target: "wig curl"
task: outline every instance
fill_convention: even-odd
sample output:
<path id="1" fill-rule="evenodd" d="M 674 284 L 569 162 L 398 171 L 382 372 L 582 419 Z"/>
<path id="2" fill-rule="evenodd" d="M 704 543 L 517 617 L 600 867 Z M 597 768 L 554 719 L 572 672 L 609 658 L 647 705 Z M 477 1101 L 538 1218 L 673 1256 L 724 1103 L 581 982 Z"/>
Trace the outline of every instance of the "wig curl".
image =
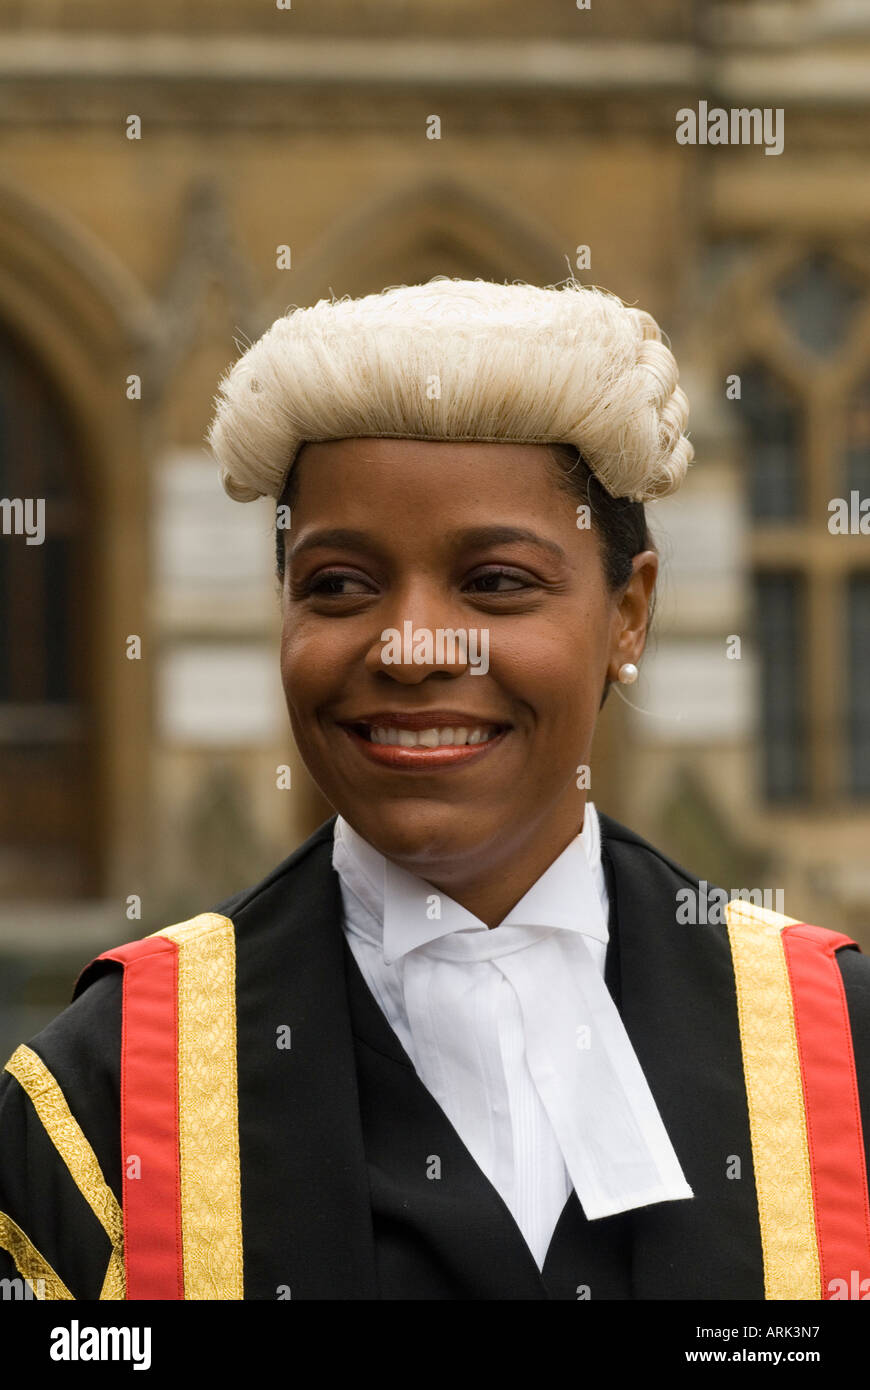
<path id="1" fill-rule="evenodd" d="M 279 318 L 221 379 L 208 438 L 227 493 L 238 502 L 279 495 L 303 443 L 355 437 L 389 437 L 447 441 L 574 444 L 609 494 L 642 502 L 675 492 L 695 454 L 685 433 L 689 402 L 678 382 L 678 366 L 653 317 L 606 290 L 569 281 L 549 288 L 438 276 L 423 284 L 393 287 L 359 298 L 324 299 Z"/>

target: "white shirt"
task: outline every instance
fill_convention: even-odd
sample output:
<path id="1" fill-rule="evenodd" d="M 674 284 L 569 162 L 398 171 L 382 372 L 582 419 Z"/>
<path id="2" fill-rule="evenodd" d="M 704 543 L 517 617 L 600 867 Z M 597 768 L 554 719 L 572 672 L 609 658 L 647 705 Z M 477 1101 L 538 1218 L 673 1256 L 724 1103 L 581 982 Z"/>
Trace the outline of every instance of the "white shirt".
<path id="1" fill-rule="evenodd" d="M 583 829 L 494 930 L 445 894 L 385 858 L 339 815 L 334 827 L 333 865 L 340 878 L 347 940 L 368 986 L 417 1071 L 477 1163 L 506 1202 L 540 1269 L 562 1210 L 573 1185 L 589 1220 L 655 1202 L 692 1197 L 630 1042 L 603 979 L 608 935 L 608 900 L 601 860 L 600 828 L 594 805 L 587 801 Z"/>

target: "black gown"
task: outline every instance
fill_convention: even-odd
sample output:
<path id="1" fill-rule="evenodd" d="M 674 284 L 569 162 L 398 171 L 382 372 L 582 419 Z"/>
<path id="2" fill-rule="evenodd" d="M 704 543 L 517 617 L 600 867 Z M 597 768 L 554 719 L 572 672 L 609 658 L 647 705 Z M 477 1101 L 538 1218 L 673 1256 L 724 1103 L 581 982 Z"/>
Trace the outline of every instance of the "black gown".
<path id="1" fill-rule="evenodd" d="M 235 925 L 239 1143 L 245 1299 L 462 1299 L 761 1300 L 766 1292 L 732 956 L 724 926 L 677 924 L 675 895 L 699 882 L 632 832 L 601 813 L 602 858 L 611 903 L 606 978 L 694 1196 L 588 1222 L 573 1191 L 557 1225 L 541 1272 L 510 1212 L 421 1080 L 370 992 L 344 938 L 339 880 L 331 865 L 334 816 L 262 882 L 215 908 Z M 113 1245 L 16 1077 L 0 1072 L 0 1214 L 0 1278 L 16 1277 L 15 1230 L 22 1232 L 75 1300 L 100 1298 Z M 83 973 L 74 1002 L 29 1044 L 52 1074 L 119 1204 L 122 1198 L 119 1092 L 123 971 L 103 960 Z M 870 960 L 853 948 L 836 951 L 850 1017 L 866 1161 L 870 1133 Z M 277 1050 L 274 1035 L 283 1025 L 292 1028 L 292 1052 Z M 441 1178 L 433 1183 L 424 1160 L 433 1153 L 441 1159 Z M 728 1163 L 740 1158 L 739 1181 Z"/>

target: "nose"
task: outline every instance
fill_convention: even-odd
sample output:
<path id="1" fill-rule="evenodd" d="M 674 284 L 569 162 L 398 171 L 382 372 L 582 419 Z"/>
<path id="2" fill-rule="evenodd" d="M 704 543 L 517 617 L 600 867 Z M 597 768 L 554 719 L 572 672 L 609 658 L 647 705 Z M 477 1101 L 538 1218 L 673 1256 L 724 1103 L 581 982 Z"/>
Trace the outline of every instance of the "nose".
<path id="1" fill-rule="evenodd" d="M 366 656 L 366 668 L 373 673 L 387 673 L 402 684 L 418 684 L 434 672 L 448 676 L 457 676 L 465 672 L 470 664 L 467 633 L 455 604 L 429 586 L 416 586 L 398 597 L 395 603 L 381 607 L 377 619 L 379 625 Z"/>

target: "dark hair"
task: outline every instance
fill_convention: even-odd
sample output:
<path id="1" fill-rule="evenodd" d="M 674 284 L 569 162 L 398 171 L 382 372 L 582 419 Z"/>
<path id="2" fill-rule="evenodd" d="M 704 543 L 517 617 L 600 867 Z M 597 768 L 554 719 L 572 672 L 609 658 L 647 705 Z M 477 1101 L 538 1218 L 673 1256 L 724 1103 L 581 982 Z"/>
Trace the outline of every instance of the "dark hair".
<path id="1" fill-rule="evenodd" d="M 643 503 L 624 498 L 613 498 L 599 481 L 575 447 L 567 444 L 551 444 L 549 448 L 559 471 L 559 484 L 572 500 L 589 505 L 591 523 L 600 540 L 606 584 L 611 592 L 617 592 L 627 584 L 632 574 L 632 561 L 637 554 L 648 549 L 655 549 L 648 527 Z M 298 470 L 295 466 L 290 470 L 277 505 L 294 506 L 298 493 Z M 284 531 L 276 527 L 276 567 L 279 580 L 284 581 Z"/>
<path id="2" fill-rule="evenodd" d="M 633 558 L 642 551 L 656 549 L 648 528 L 644 505 L 625 497 L 614 498 L 606 489 L 574 446 L 566 444 L 551 444 L 549 449 L 560 469 L 559 485 L 572 500 L 589 506 L 591 523 L 601 542 L 605 580 L 611 592 L 618 592 L 631 579 Z"/>
<path id="3" fill-rule="evenodd" d="M 276 571 L 278 580 L 283 584 L 285 565 L 284 528 L 279 528 L 277 524 L 277 509 L 282 506 L 286 506 L 292 509 L 296 502 L 298 494 L 298 468 L 293 466 L 285 478 L 283 487 L 276 504 L 276 528 L 275 533 L 276 555 Z"/>

